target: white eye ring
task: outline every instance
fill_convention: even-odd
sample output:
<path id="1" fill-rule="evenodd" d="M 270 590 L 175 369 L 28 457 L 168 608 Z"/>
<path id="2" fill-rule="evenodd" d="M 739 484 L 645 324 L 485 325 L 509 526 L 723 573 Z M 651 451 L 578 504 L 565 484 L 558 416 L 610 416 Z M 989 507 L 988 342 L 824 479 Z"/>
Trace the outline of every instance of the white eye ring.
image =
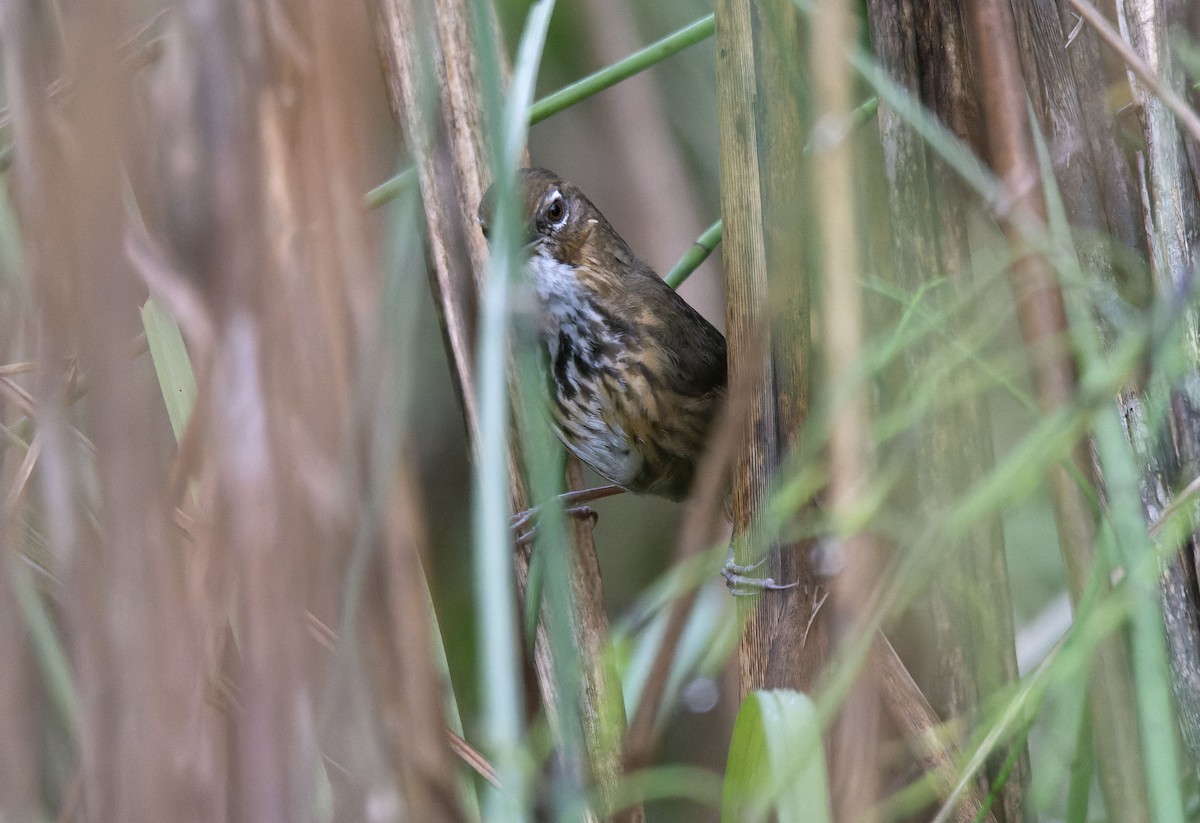
<path id="1" fill-rule="evenodd" d="M 545 209 L 545 214 L 551 225 L 555 228 L 561 228 L 566 222 L 568 215 L 564 199 L 560 192 L 556 191 L 551 195 Z"/>

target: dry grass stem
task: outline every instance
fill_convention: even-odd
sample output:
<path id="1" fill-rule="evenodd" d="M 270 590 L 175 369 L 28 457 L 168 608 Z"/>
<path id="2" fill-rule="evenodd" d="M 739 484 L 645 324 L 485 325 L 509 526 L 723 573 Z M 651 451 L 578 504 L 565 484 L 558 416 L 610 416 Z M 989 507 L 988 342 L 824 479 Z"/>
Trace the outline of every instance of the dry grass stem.
<path id="1" fill-rule="evenodd" d="M 972 6 L 969 17 L 980 67 L 982 105 L 987 123 L 991 164 L 1010 193 L 1016 218 L 1003 224 L 1016 258 L 1008 272 L 1038 401 L 1045 414 L 1069 407 L 1076 395 L 1076 368 L 1068 344 L 1068 327 L 1062 296 L 1050 261 L 1033 251 L 1021 225 L 1045 225 L 1045 205 L 1040 187 L 1029 189 L 1024 183 L 1039 176 L 1020 69 L 1011 8 L 1005 3 L 988 0 Z M 1119 753 L 1140 739 L 1133 715 L 1133 691 L 1122 637 L 1110 636 L 1096 652 L 1091 683 L 1091 709 L 1097 738 L 1099 774 L 1112 815 L 1134 823 L 1148 816 L 1144 783 L 1124 765 L 1129 761 Z M 1096 534 L 1092 511 L 1075 477 L 1092 477 L 1092 466 L 1085 443 L 1080 441 L 1071 452 L 1072 467 L 1060 465 L 1050 469 L 1047 480 L 1054 507 L 1072 601 L 1077 607 L 1093 580 Z"/>
<path id="2" fill-rule="evenodd" d="M 938 732 L 939 719 L 887 639 L 880 632 L 870 652 L 880 685 L 880 692 L 892 720 L 904 736 L 914 757 L 925 773 L 932 775 L 935 791 L 942 802 L 948 801 L 959 780 L 959 766 L 956 760 L 957 751 L 952 742 Z M 953 813 L 954 823 L 969 823 L 980 819 L 986 800 L 974 782 L 968 784 Z M 990 810 L 981 817 L 985 823 L 996 823 L 995 814 Z"/>

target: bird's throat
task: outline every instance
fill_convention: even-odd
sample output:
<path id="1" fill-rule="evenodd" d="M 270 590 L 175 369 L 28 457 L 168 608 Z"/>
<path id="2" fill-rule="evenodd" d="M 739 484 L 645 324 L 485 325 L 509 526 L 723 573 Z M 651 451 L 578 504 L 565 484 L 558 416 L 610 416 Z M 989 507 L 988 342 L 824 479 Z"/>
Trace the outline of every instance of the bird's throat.
<path id="1" fill-rule="evenodd" d="M 539 253 L 530 258 L 529 271 L 541 310 L 541 335 L 548 349 L 549 360 L 559 391 L 571 394 L 579 381 L 591 379 L 598 374 L 616 371 L 619 352 L 636 346 L 631 327 L 611 311 L 584 272 L 547 254 Z"/>
<path id="2" fill-rule="evenodd" d="M 556 341 L 563 331 L 574 337 L 587 337 L 601 332 L 607 319 L 594 290 L 590 288 L 576 267 L 562 262 L 545 253 L 536 253 L 530 260 L 528 266 L 542 314 L 541 329 L 542 336 L 551 347 L 552 360 L 555 353 Z"/>

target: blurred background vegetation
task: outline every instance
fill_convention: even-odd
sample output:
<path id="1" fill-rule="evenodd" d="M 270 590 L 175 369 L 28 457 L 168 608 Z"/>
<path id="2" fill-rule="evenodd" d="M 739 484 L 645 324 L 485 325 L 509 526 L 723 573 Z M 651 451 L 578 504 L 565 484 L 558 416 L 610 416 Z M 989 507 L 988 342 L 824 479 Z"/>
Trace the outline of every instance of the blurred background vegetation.
<path id="1" fill-rule="evenodd" d="M 1082 3 L 718 2 L 716 33 L 528 128 L 527 159 L 575 181 L 653 269 L 663 274 L 723 215 L 726 241 L 679 289 L 718 328 L 761 325 L 771 344 L 761 371 L 745 331 L 730 333 L 733 373 L 768 377 L 738 386 L 772 416 L 743 443 L 765 463 L 736 463 L 731 518 L 793 590 L 735 602 L 718 578 L 727 533 L 679 538 L 688 506 L 626 494 L 596 503 L 598 575 L 546 561 L 540 647 L 528 604 L 512 648 L 486 649 L 479 628 L 519 614 L 481 612 L 480 587 L 512 592 L 513 579 L 479 580 L 474 411 L 477 290 L 486 273 L 473 215 L 479 193 L 503 167 L 501 116 L 524 77 L 539 99 L 715 12 L 705 2 L 456 2 L 452 0 L 93 2 L 1 0 L 4 111 L 0 118 L 0 546 L 0 818 L 15 820 L 275 820 L 778 819 L 985 820 L 1200 820 L 1200 641 L 1192 482 L 1200 468 L 1194 273 L 1200 157 L 1195 130 L 1165 96 L 1192 106 L 1200 76 L 1200 14 L 1186 2 L 1126 0 L 1101 11 L 1131 45 L 1133 58 L 1103 44 Z M 492 695 L 511 685 L 522 702 L 516 748 L 498 741 Z M 1066 303 L 1062 326 L 1040 331 L 1014 295 Z M 655 688 L 663 700 L 638 748 L 621 737 Z M 554 520 L 534 551 L 565 560 L 567 527 Z M 739 54 L 746 58 L 754 100 L 728 93 Z M 673 603 L 690 603 L 681 637 L 663 644 Z M 841 464 L 828 445 L 848 432 L 863 452 Z M 721 125 L 750 118 L 759 137 L 739 145 Z M 757 185 L 731 186 L 730 169 L 750 155 Z M 1060 366 L 1069 379 L 1058 396 L 1032 377 Z M 520 666 L 513 684 L 490 680 L 496 655 Z M 1066 574 L 1072 542 L 1099 559 Z M 857 305 L 824 303 L 844 275 Z M 845 169 L 852 184 L 830 192 L 822 172 Z M 848 328 L 851 355 L 840 362 L 830 341 Z M 405 182 L 384 198 L 365 196 L 398 173 Z M 524 434 L 539 410 L 517 407 L 514 420 Z M 838 247 L 860 262 L 851 272 L 832 265 Z M 516 446 L 517 463 L 534 476 L 540 461 Z M 731 221 L 748 200 L 758 204 L 758 220 Z M 601 610 L 580 591 L 603 580 Z M 765 250 L 747 270 L 748 235 Z"/>

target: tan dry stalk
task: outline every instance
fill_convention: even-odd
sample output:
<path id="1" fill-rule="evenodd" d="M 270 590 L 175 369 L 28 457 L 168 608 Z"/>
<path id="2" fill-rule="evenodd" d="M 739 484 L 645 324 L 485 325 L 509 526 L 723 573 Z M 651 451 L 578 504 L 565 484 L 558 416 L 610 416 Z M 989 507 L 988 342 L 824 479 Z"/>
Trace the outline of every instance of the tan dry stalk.
<path id="1" fill-rule="evenodd" d="M 1002 225 L 1016 254 L 1009 276 L 1039 404 L 1046 414 L 1066 408 L 1075 400 L 1076 368 L 1068 346 L 1068 327 L 1061 293 L 1052 267 L 1043 255 L 1033 252 L 1021 225 L 1044 225 L 1046 212 L 1028 116 L 1024 83 L 1020 72 L 1011 6 L 997 0 L 980 0 L 968 8 L 974 47 L 980 67 L 981 93 L 992 163 L 1011 201 Z M 1091 669 L 1090 694 L 1100 780 L 1112 818 L 1136 823 L 1150 819 L 1142 771 L 1131 764 L 1139 763 L 1138 730 L 1132 711 L 1134 697 L 1123 637 L 1114 633 L 1097 648 Z M 1072 467 L 1060 465 L 1051 469 L 1046 479 L 1053 503 L 1072 601 L 1077 607 L 1094 576 L 1096 530 L 1092 512 L 1074 476 L 1093 477 L 1086 444 L 1081 441 L 1071 452 Z"/>
<path id="2" fill-rule="evenodd" d="M 868 388 L 858 378 L 863 360 L 863 313 L 855 196 L 853 142 L 841 137 L 854 105 L 852 71 L 845 57 L 855 43 L 857 21 L 846 0 L 819 0 L 813 9 L 812 74 L 816 80 L 817 146 L 813 172 L 813 196 L 821 205 L 816 218 L 821 251 L 821 282 L 826 374 L 831 388 L 838 395 L 830 429 L 828 501 L 833 522 L 851 522 L 862 505 L 874 469 Z M 843 821 L 870 819 L 870 811 L 880 796 L 880 687 L 874 668 L 867 665 L 855 678 L 832 730 L 833 801 L 836 819 Z M 833 585 L 830 620 L 833 642 L 844 649 L 867 629 L 868 616 L 863 610 L 876 586 L 880 560 L 878 542 L 866 532 L 853 531 L 839 536 L 843 567 Z"/>

